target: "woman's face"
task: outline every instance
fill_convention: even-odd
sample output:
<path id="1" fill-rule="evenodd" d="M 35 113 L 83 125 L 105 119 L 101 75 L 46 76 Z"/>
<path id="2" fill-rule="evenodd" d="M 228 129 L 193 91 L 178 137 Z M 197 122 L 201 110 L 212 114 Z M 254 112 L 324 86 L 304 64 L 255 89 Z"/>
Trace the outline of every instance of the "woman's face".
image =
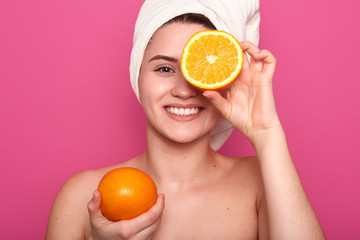
<path id="1" fill-rule="evenodd" d="M 220 113 L 202 96 L 202 92 L 188 83 L 183 76 L 180 67 L 181 56 L 184 47 L 190 37 L 195 33 L 207 29 L 201 25 L 195 24 L 175 22 L 165 25 L 157 30 L 153 36 L 144 54 L 139 80 L 140 92 L 140 98 L 148 123 L 148 127 L 170 140 L 183 143 L 190 142 L 204 136 L 210 136 L 210 132 L 217 124 L 221 118 Z"/>

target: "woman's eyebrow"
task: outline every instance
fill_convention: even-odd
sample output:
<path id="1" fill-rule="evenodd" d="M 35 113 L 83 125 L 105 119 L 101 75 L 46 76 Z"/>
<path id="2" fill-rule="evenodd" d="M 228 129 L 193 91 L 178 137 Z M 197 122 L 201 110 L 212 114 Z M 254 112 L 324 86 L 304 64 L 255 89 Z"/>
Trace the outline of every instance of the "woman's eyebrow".
<path id="1" fill-rule="evenodd" d="M 148 61 L 150 62 L 154 60 L 158 60 L 160 59 L 176 63 L 179 61 L 177 59 L 172 57 L 161 55 L 157 55 L 153 57 Z"/>

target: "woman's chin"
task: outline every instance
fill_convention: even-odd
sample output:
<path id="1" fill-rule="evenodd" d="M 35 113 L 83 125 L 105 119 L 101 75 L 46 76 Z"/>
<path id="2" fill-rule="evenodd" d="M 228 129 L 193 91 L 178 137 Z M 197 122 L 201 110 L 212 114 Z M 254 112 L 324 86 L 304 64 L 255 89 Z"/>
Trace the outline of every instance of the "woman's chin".
<path id="1" fill-rule="evenodd" d="M 194 135 L 194 133 L 190 134 L 184 134 L 183 132 L 178 134 L 172 134 L 164 137 L 166 137 L 170 141 L 174 143 L 183 144 L 189 144 L 201 141 L 201 139 L 206 139 L 204 138 L 206 134 L 198 134 Z"/>

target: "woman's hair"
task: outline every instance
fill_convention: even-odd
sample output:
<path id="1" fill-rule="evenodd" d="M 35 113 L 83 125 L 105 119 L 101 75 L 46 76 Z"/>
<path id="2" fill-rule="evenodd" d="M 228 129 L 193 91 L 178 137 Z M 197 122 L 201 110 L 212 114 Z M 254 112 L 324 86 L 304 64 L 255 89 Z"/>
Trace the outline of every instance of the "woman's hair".
<path id="1" fill-rule="evenodd" d="M 201 14 L 191 13 L 186 13 L 188 14 L 183 14 L 176 17 L 170 20 L 163 25 L 179 22 L 182 23 L 193 23 L 202 25 L 207 28 L 209 29 L 216 30 L 216 28 L 208 18 Z"/>

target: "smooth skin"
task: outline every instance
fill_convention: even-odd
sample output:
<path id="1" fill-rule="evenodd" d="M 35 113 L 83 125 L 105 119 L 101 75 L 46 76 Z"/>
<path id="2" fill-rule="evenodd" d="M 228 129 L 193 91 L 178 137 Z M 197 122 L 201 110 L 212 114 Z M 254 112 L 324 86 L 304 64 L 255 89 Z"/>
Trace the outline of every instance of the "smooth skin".
<path id="1" fill-rule="evenodd" d="M 272 88 L 272 83 L 276 62 L 274 57 L 268 50 L 261 50 L 249 42 L 242 42 L 241 46 L 251 57 L 250 62 L 246 57 L 242 72 L 230 88 L 220 93 L 215 91 L 201 91 L 188 84 L 180 72 L 180 62 L 182 50 L 192 33 L 207 29 L 200 25 L 184 23 L 172 23 L 163 26 L 155 33 L 144 55 L 139 81 L 141 102 L 147 118 L 146 134 L 147 138 L 147 146 L 144 153 L 126 162 L 110 167 L 82 172 L 74 176 L 67 181 L 57 195 L 50 215 L 46 239 L 191 239 L 293 239 L 325 239 L 324 235 L 315 213 L 305 193 L 289 153 L 284 132 L 276 112 Z M 150 210 L 136 218 L 117 222 L 112 222 L 103 217 L 100 210 L 101 195 L 95 190 L 102 176 L 111 169 L 124 166 L 137 168 L 149 174 L 155 181 L 160 193 L 157 202 Z M 256 152 L 256 157 L 227 157 L 212 151 L 209 145 L 211 131 L 223 115 L 234 127 L 248 138 Z M 183 117 L 168 113 L 166 107 L 179 107 L 200 108 L 200 112 L 191 116 Z"/>

